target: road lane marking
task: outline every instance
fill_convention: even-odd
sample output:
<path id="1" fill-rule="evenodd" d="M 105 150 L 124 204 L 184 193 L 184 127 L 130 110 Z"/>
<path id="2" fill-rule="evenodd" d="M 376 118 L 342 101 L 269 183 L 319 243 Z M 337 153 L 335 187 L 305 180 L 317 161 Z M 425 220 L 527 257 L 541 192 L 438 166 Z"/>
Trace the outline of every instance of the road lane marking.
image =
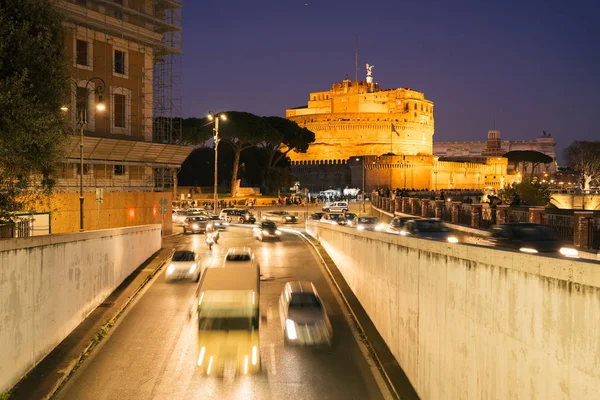
<path id="1" fill-rule="evenodd" d="M 276 365 L 275 358 L 275 347 L 274 343 L 270 343 L 269 347 L 270 359 L 271 374 L 273 375 L 277 375 Z"/>

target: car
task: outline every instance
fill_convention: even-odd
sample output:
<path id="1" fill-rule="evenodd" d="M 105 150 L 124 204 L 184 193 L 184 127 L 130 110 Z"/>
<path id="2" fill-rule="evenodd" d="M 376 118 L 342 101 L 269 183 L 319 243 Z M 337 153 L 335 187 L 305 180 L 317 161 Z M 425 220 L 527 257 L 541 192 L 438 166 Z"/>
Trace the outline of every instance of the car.
<path id="1" fill-rule="evenodd" d="M 253 230 L 253 234 L 255 238 L 262 241 L 270 239 L 280 241 L 282 232 L 278 229 L 275 223 L 271 221 L 264 221 L 256 223 Z"/>
<path id="2" fill-rule="evenodd" d="M 183 210 L 175 210 L 172 214 L 172 219 L 173 223 L 179 224 L 181 225 L 188 216 L 187 211 Z"/>
<path id="3" fill-rule="evenodd" d="M 355 218 L 354 225 L 357 230 L 374 231 L 384 231 L 386 228 L 386 224 L 381 221 L 376 217 L 366 216 L 363 216 Z"/>
<path id="4" fill-rule="evenodd" d="M 400 234 L 404 236 L 413 236 L 415 237 L 429 239 L 445 241 L 452 243 L 457 243 L 459 240 L 443 222 L 437 219 L 420 219 L 414 220 L 414 219 L 406 222 Z"/>
<path id="5" fill-rule="evenodd" d="M 406 222 L 412 220 L 418 219 L 419 218 L 411 217 L 394 217 L 390 222 L 387 228 L 386 232 L 389 233 L 396 234 L 400 234 Z"/>
<path id="6" fill-rule="evenodd" d="M 329 203 L 322 207 L 322 210 L 326 212 L 345 212 L 349 211 L 348 202 L 344 201 L 338 201 L 340 202 L 335 202 Z"/>
<path id="7" fill-rule="evenodd" d="M 314 345 L 325 344 L 330 345 L 333 337 L 333 332 L 331 324 L 325 308 L 321 299 L 313 283 L 306 281 L 293 281 L 286 283 L 279 299 L 279 306 L 284 342 L 287 345 Z"/>
<path id="8" fill-rule="evenodd" d="M 528 223 L 507 223 L 493 226 L 490 231 L 491 233 L 490 241 L 494 247 L 517 250 L 522 252 L 534 254 L 540 253 L 553 254 L 569 257 L 578 257 L 578 252 L 576 249 L 566 246 L 561 242 L 555 232 L 548 227 L 540 224 Z"/>
<path id="9" fill-rule="evenodd" d="M 236 208 L 231 208 L 227 209 L 223 209 L 218 217 L 223 220 L 229 223 L 239 223 L 241 224 L 252 223 L 252 224 L 256 222 L 256 218 L 249 210 Z"/>
<path id="10" fill-rule="evenodd" d="M 206 232 L 207 226 L 212 223 L 209 218 L 205 216 L 192 216 L 188 217 L 184 220 L 183 227 L 183 233 L 185 234 L 189 232 L 194 233 L 202 233 Z"/>
<path id="11" fill-rule="evenodd" d="M 344 213 L 344 218 L 347 226 L 351 227 L 356 226 L 356 221 L 358 217 L 357 214 L 353 213 Z"/>
<path id="12" fill-rule="evenodd" d="M 193 250 L 176 250 L 171 257 L 170 261 L 166 263 L 168 266 L 165 272 L 165 277 L 167 281 L 172 281 L 178 279 L 191 279 L 196 282 L 198 282 L 201 274 L 201 269 L 199 263 L 199 257 Z"/>
<path id="13" fill-rule="evenodd" d="M 309 220 L 317 221 L 321 221 L 320 220 L 325 213 L 323 212 L 314 212 L 316 213 L 311 213 L 309 216 Z"/>
<path id="14" fill-rule="evenodd" d="M 266 213 L 262 217 L 262 221 L 269 221 L 283 223 L 297 223 L 297 216 L 293 215 L 286 211 L 271 211 Z"/>
<path id="15" fill-rule="evenodd" d="M 208 218 L 212 223 L 215 229 L 225 230 L 228 223 L 223 220 L 218 216 L 214 215 L 212 215 L 208 216 Z"/>
<path id="16" fill-rule="evenodd" d="M 253 267 L 258 266 L 258 264 L 254 254 L 249 247 L 235 247 L 233 248 L 229 248 L 225 255 L 224 260 L 222 267 Z"/>
<path id="17" fill-rule="evenodd" d="M 344 214 L 340 213 L 335 213 L 331 212 L 333 213 L 325 213 L 322 217 L 320 221 L 321 222 L 330 224 L 335 225 L 342 225 L 342 226 L 346 224 L 346 221 L 344 217 Z"/>

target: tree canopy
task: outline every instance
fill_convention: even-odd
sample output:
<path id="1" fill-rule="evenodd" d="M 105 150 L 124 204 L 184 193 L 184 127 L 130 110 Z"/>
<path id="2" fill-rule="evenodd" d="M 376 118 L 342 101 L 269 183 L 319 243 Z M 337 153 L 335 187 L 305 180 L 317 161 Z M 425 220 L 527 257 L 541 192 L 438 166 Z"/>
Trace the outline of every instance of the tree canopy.
<path id="1" fill-rule="evenodd" d="M 292 121 L 279 117 L 262 117 L 244 112 L 229 111 L 223 113 L 227 119 L 219 121 L 219 138 L 233 150 L 233 160 L 230 166 L 231 170 L 231 194 L 236 195 L 238 174 L 242 152 L 249 148 L 256 147 L 260 149 L 256 154 L 266 157 L 266 164 L 263 168 L 263 184 L 266 190 L 283 182 L 286 183 L 292 179 L 288 173 L 270 170 L 281 165 L 287 154 L 292 150 L 301 153 L 306 152 L 309 146 L 315 139 L 314 133 Z M 213 137 L 214 121 L 206 117 L 204 118 L 189 118 L 184 120 L 182 126 L 184 142 L 201 145 Z M 272 184 L 268 183 L 271 178 Z"/>
<path id="2" fill-rule="evenodd" d="M 68 64 L 64 55 L 62 16 L 45 0 L 5 0 L 0 3 L 0 219 L 8 219 L 12 213 L 24 209 L 24 194 L 44 192 L 49 193 L 52 189 L 65 135 L 66 121 L 60 110 L 61 106 L 67 103 L 69 92 Z"/>
<path id="3" fill-rule="evenodd" d="M 564 156 L 569 167 L 574 171 L 580 175 L 582 189 L 589 190 L 592 184 L 600 185 L 600 142 L 580 141 L 576 141 L 564 150 Z"/>
<path id="4" fill-rule="evenodd" d="M 531 169 L 530 180 L 533 179 L 533 175 L 536 167 L 540 164 L 544 164 L 553 163 L 553 158 L 541 152 L 530 150 L 524 150 L 522 151 L 518 150 L 516 151 L 509 151 L 502 156 L 507 158 L 509 162 L 517 167 L 520 163 L 527 164 L 531 164 Z"/>

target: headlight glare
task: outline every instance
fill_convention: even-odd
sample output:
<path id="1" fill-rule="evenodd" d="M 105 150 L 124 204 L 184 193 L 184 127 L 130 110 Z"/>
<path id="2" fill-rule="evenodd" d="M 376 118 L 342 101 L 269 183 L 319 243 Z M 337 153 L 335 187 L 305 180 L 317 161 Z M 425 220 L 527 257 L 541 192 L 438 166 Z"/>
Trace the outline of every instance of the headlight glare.
<path id="1" fill-rule="evenodd" d="M 447 239 L 448 242 L 453 243 L 458 243 L 459 239 L 453 236 L 449 236 Z"/>
<path id="2" fill-rule="evenodd" d="M 539 252 L 536 249 L 523 247 L 519 249 L 521 252 L 533 254 L 537 254 Z"/>
<path id="3" fill-rule="evenodd" d="M 288 319 L 286 321 L 286 328 L 288 339 L 293 340 L 297 339 L 297 335 L 295 327 L 295 323 L 292 320 Z"/>
<path id="4" fill-rule="evenodd" d="M 362 225 L 358 225 L 357 228 L 357 230 L 363 230 L 366 228 Z"/>
<path id="5" fill-rule="evenodd" d="M 196 269 L 197 268 L 197 264 L 195 262 L 193 265 L 192 263 L 191 269 L 190 267 L 189 273 L 193 273 Z"/>
<path id="6" fill-rule="evenodd" d="M 175 265 L 174 264 L 170 264 L 168 268 L 167 269 L 167 274 L 169 274 L 173 273 L 175 269 Z"/>
<path id="7" fill-rule="evenodd" d="M 570 257 L 578 257 L 578 250 L 577 250 L 573 248 L 564 248 L 564 247 L 559 250 L 559 251 L 563 256 Z"/>

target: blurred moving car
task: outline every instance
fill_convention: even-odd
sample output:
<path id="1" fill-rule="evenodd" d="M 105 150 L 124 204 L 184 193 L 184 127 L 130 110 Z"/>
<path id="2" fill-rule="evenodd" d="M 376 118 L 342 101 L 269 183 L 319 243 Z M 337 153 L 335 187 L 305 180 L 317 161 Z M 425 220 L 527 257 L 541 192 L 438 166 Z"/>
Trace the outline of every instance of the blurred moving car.
<path id="1" fill-rule="evenodd" d="M 325 204 L 322 208 L 323 211 L 328 212 L 347 212 L 349 209 L 348 202 L 344 201 L 340 201 L 338 202 L 334 202 Z"/>
<path id="2" fill-rule="evenodd" d="M 219 216 L 221 219 L 229 223 L 238 223 L 243 224 L 250 223 L 252 224 L 256 222 L 256 218 L 249 210 L 236 208 L 228 208 L 222 210 Z"/>
<path id="3" fill-rule="evenodd" d="M 165 275 L 166 280 L 170 281 L 178 279 L 191 279 L 197 282 L 199 280 L 201 272 L 200 265 L 198 265 L 199 256 L 193 250 L 177 250 L 173 254 L 166 270 Z"/>
<path id="4" fill-rule="evenodd" d="M 183 223 L 188 216 L 187 211 L 179 209 L 177 210 L 175 210 L 172 215 L 172 219 L 173 223 L 179 224 L 183 224 Z"/>
<path id="5" fill-rule="evenodd" d="M 456 243 L 460 240 L 454 235 L 449 228 L 439 220 L 435 219 L 420 219 L 414 220 L 414 219 L 406 222 L 400 234 L 404 236 L 412 236 L 422 238 L 445 241 L 452 243 Z"/>
<path id="6" fill-rule="evenodd" d="M 266 213 L 262 217 L 262 221 L 269 221 L 283 223 L 297 223 L 297 216 L 293 215 L 286 211 L 271 211 Z"/>
<path id="7" fill-rule="evenodd" d="M 314 212 L 316 213 L 311 213 L 309 216 L 309 220 L 318 221 L 320 221 L 322 217 L 325 213 L 323 212 Z"/>
<path id="8" fill-rule="evenodd" d="M 343 214 L 341 213 L 325 213 L 322 217 L 320 221 L 326 223 L 328 223 L 334 225 L 342 225 L 342 226 L 346 225 L 346 221 Z"/>
<path id="9" fill-rule="evenodd" d="M 184 220 L 183 227 L 183 233 L 185 234 L 189 232 L 194 233 L 202 233 L 206 232 L 207 226 L 212 223 L 209 218 L 205 216 L 192 216 L 188 217 Z"/>
<path id="10" fill-rule="evenodd" d="M 386 228 L 386 224 L 381 221 L 376 217 L 357 217 L 355 220 L 355 225 L 357 230 L 376 231 L 384 231 Z"/>
<path id="11" fill-rule="evenodd" d="M 387 233 L 400 234 L 406 222 L 417 219 L 419 218 L 411 217 L 394 217 L 390 222 L 388 226 L 386 231 Z"/>
<path id="12" fill-rule="evenodd" d="M 223 220 L 218 216 L 214 215 L 211 215 L 207 217 L 212 223 L 214 228 L 217 229 L 224 230 L 228 224 L 228 223 Z"/>
<path id="13" fill-rule="evenodd" d="M 512 249 L 531 254 L 546 253 L 558 254 L 567 257 L 578 257 L 578 251 L 572 247 L 564 246 L 559 239 L 555 232 L 548 227 L 540 224 L 526 223 L 509 223 L 493 226 L 491 229 L 491 238 L 489 239 L 493 246 L 508 249 Z"/>
<path id="14" fill-rule="evenodd" d="M 260 342 L 259 333 L 260 313 L 259 309 L 260 299 L 260 274 L 258 268 L 208 268 L 203 275 L 199 288 L 198 307 L 198 344 L 200 348 L 197 364 L 198 371 L 207 375 L 222 376 L 231 371 L 235 374 L 244 374 L 258 373 L 260 369 Z"/>
<path id="15" fill-rule="evenodd" d="M 275 223 L 271 221 L 264 221 L 262 222 L 258 222 L 253 229 L 253 234 L 255 238 L 262 241 L 271 239 L 272 240 L 280 241 L 281 231 L 277 227 Z"/>
<path id="16" fill-rule="evenodd" d="M 356 222 L 358 217 L 357 214 L 353 213 L 344 213 L 344 218 L 346 222 L 346 226 L 353 227 L 357 226 L 356 225 Z"/>
<path id="17" fill-rule="evenodd" d="M 258 265 L 254 254 L 249 247 L 235 247 L 233 248 L 229 248 L 226 254 L 223 262 L 222 267 L 257 267 Z"/>
<path id="18" fill-rule="evenodd" d="M 333 333 L 331 325 L 325 308 L 314 286 L 311 282 L 303 281 L 286 282 L 279 301 L 280 315 L 285 344 L 311 345 L 326 344 L 331 344 Z"/>

